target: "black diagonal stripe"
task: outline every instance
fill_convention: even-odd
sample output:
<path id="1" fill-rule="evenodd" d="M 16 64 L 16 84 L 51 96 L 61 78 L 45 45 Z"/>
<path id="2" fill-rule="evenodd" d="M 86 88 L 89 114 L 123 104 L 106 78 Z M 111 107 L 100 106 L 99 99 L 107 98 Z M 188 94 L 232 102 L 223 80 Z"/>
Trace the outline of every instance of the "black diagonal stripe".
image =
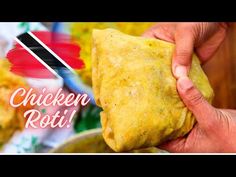
<path id="1" fill-rule="evenodd" d="M 63 67 L 68 68 L 54 56 L 46 49 L 31 36 L 27 33 L 25 33 L 18 36 L 16 37 L 25 45 L 34 53 L 41 59 L 49 66 L 53 69 L 57 68 L 58 67 Z"/>

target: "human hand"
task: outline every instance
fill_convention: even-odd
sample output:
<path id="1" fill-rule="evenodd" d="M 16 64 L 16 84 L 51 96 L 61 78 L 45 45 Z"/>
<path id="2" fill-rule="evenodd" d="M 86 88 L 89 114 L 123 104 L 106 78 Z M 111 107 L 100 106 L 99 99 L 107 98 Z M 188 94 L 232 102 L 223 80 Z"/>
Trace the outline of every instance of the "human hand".
<path id="1" fill-rule="evenodd" d="M 161 145 L 160 148 L 166 150 L 170 152 L 215 152 L 236 152 L 236 110 L 217 109 L 210 105 L 204 98 L 201 94 L 195 87 L 192 82 L 188 77 L 182 77 L 177 80 L 177 89 L 181 98 L 190 111 L 193 113 L 197 121 L 197 122 L 189 134 L 184 137 L 171 141 Z"/>
<path id="2" fill-rule="evenodd" d="M 193 51 L 197 54 L 201 62 L 203 63 L 209 60 L 219 47 L 226 35 L 226 32 L 228 27 L 228 23 L 212 23 L 202 22 L 200 23 L 159 23 L 144 33 L 143 37 L 151 37 L 161 39 L 170 42 L 175 43 L 176 47 L 174 52 L 172 66 L 172 70 L 173 74 L 177 79 L 182 76 L 187 76 L 188 72 L 190 68 Z"/>
<path id="3" fill-rule="evenodd" d="M 192 55 L 194 51 L 198 56 L 201 62 L 203 63 L 209 60 L 219 47 L 225 37 L 228 26 L 226 23 L 160 23 L 148 30 L 143 36 L 157 38 L 170 42 L 175 43 L 176 47 L 173 55 L 172 68 L 173 75 L 177 78 L 177 89 L 181 98 L 190 111 L 195 115 L 197 122 L 189 134 L 184 137 L 168 142 L 159 147 L 171 152 L 236 152 L 236 110 L 229 110 L 217 109 L 210 105 L 203 97 L 200 92 L 196 89 L 191 81 L 187 76 L 191 63 Z"/>

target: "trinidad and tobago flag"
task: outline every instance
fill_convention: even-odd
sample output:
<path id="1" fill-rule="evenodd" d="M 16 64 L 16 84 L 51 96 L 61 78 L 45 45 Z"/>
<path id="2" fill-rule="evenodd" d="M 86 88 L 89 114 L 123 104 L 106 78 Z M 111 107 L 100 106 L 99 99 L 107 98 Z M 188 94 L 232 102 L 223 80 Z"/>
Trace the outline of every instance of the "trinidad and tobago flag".
<path id="1" fill-rule="evenodd" d="M 80 50 L 80 46 L 74 42 L 70 35 L 59 33 L 54 33 L 46 31 L 39 31 L 35 32 L 28 32 L 20 35 L 16 37 L 16 43 L 14 48 L 8 52 L 7 57 L 12 64 L 11 71 L 19 75 L 28 77 L 41 78 L 47 78 L 54 77 L 60 75 L 58 71 L 59 68 L 67 69 L 72 72 L 74 72 L 73 68 L 74 69 L 80 69 L 84 67 L 83 61 L 79 58 Z"/>
<path id="2" fill-rule="evenodd" d="M 76 93 L 86 93 L 90 98 L 91 103 L 95 104 L 93 93 L 91 87 L 84 85 L 82 81 L 73 69 L 81 69 L 84 67 L 84 63 L 80 57 L 80 46 L 74 42 L 73 38 L 69 35 L 60 33 L 56 33 L 45 31 L 38 31 L 36 32 L 28 32 L 20 35 L 15 38 L 16 43 L 14 48 L 8 52 L 7 57 L 12 64 L 11 71 L 19 75 L 26 77 L 41 78 L 45 78 L 62 77 L 64 81 L 65 86 L 73 92 Z"/>

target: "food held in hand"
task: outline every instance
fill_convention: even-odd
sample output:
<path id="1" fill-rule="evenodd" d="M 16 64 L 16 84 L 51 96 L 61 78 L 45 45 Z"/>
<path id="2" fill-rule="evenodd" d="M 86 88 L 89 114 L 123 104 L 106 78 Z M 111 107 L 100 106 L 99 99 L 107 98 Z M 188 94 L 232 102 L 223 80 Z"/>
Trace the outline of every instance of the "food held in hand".
<path id="1" fill-rule="evenodd" d="M 106 29 L 104 30 L 94 30 L 93 35 L 92 64 L 92 76 L 93 88 L 97 105 L 102 107 L 101 120 L 103 136 L 107 144 L 114 150 L 118 152 L 122 151 L 126 151 L 148 147 L 157 146 L 165 141 L 178 138 L 187 134 L 192 128 L 195 122 L 194 116 L 187 108 L 181 100 L 176 89 L 176 79 L 172 76 L 171 63 L 174 46 L 174 44 L 159 40 L 140 37 L 136 37 L 125 34 L 113 29 Z M 189 76 L 195 85 L 201 92 L 206 99 L 211 102 L 214 93 L 206 76 L 201 68 L 198 58 L 193 54 L 193 60 Z"/>
<path id="2" fill-rule="evenodd" d="M 85 63 L 85 68 L 78 70 L 78 72 L 85 83 L 91 86 L 91 72 L 92 74 L 91 67 L 91 45 L 92 31 L 93 29 L 97 29 L 114 28 L 131 35 L 138 35 L 138 36 L 142 34 L 150 27 L 156 23 L 152 22 L 74 22 L 76 23 L 71 23 L 70 28 L 72 35 L 74 36 L 78 43 L 81 47 L 81 57 Z"/>

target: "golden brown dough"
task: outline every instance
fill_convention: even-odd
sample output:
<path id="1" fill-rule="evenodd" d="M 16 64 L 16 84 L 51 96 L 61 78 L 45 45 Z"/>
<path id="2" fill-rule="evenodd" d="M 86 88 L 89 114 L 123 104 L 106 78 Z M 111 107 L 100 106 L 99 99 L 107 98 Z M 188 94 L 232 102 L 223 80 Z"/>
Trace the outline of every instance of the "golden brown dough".
<path id="1" fill-rule="evenodd" d="M 101 115 L 101 120 L 103 132 L 103 136 L 107 144 L 114 150 L 118 152 L 125 151 L 147 147 L 156 146 L 165 141 L 182 136 L 189 132 L 195 123 L 195 119 L 191 112 L 185 107 L 178 94 L 176 88 L 176 80 L 173 76 L 171 70 L 171 62 L 174 45 L 160 40 L 147 38 L 130 36 L 113 29 L 107 29 L 103 30 L 93 30 L 93 37 L 92 60 L 92 78 L 93 88 L 97 105 L 103 108 Z M 206 76 L 202 70 L 197 58 L 194 54 L 190 74 L 190 78 L 208 101 L 211 102 L 213 95 L 213 91 Z"/>

